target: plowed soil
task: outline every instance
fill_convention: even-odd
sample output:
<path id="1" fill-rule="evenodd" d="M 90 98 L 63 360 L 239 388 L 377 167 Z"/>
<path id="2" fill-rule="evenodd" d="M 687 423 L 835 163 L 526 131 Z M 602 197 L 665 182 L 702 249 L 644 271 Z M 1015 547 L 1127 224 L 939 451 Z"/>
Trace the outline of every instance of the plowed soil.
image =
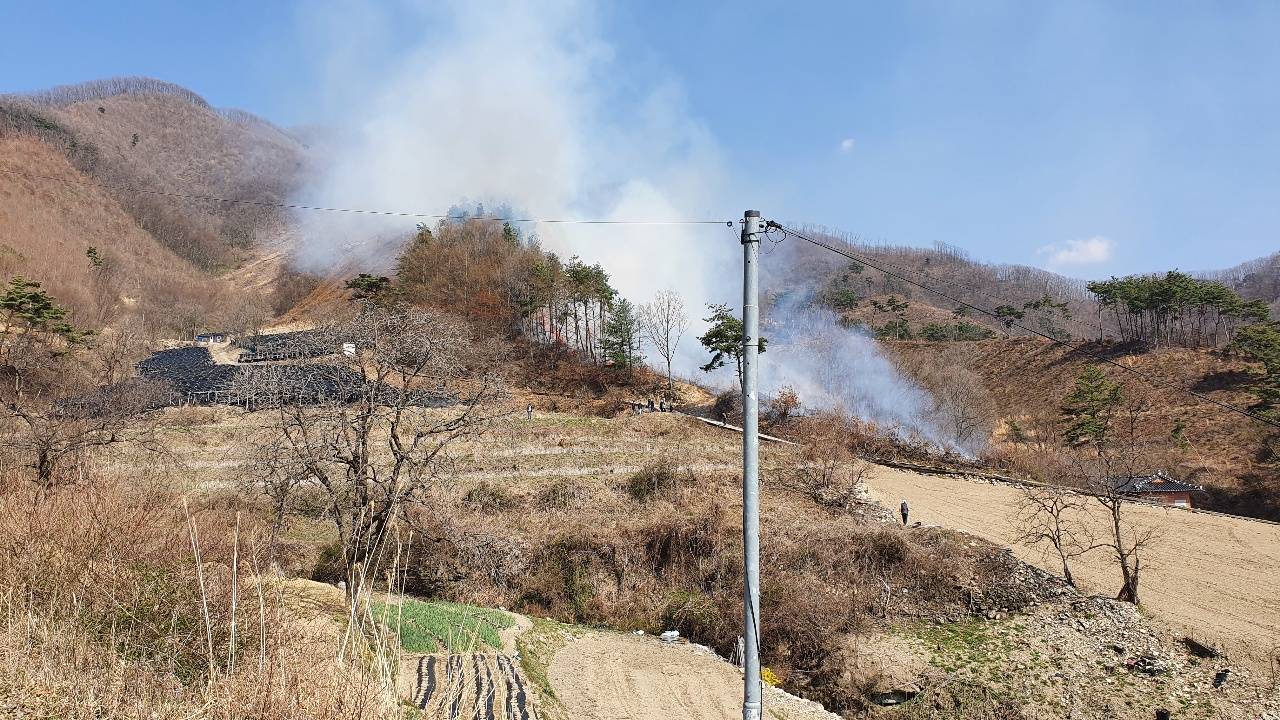
<path id="1" fill-rule="evenodd" d="M 1239 659 L 1265 663 L 1280 648 L 1280 525 L 1179 509 L 1128 504 L 1124 515 L 1136 522 L 1161 528 L 1159 540 L 1143 555 L 1140 588 L 1142 610 L 1200 640 L 1224 647 Z M 872 497 L 895 511 L 904 498 L 909 502 L 910 520 L 963 530 L 1010 548 L 1024 561 L 1060 575 L 1062 569 L 1056 557 L 1045 557 L 1040 551 L 1014 544 L 1016 508 L 1020 491 L 1011 485 L 920 474 L 877 467 L 868 479 Z M 1115 559 L 1102 550 L 1097 550 L 1073 562 L 1072 570 L 1083 592 L 1114 596 L 1121 584 Z M 1094 503 L 1089 517 L 1098 536 L 1106 533 L 1105 511 Z"/>

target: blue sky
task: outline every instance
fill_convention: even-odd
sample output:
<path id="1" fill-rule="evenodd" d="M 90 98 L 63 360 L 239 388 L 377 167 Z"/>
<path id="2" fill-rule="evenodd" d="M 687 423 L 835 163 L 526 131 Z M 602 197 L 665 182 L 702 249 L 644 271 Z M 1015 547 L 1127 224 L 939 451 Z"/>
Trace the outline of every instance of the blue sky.
<path id="1" fill-rule="evenodd" d="M 707 209 L 715 217 L 755 206 L 771 217 L 830 226 L 879 240 L 919 246 L 941 241 L 962 247 L 980 260 L 1033 264 L 1084 277 L 1163 270 L 1220 268 L 1280 250 L 1280 2 L 967 2 L 657 2 L 584 6 L 585 24 L 612 55 L 599 89 L 604 112 L 632 113 L 631 93 L 660 83 L 676 89 L 723 159 L 729 204 Z M 215 3 L 129 2 L 100 3 L 0 2 L 7 40 L 0 47 L 0 93 L 116 75 L 147 75 L 183 84 L 220 106 L 242 107 L 283 124 L 335 121 L 344 93 L 334 91 L 334 32 L 312 5 L 232 1 Z M 357 61 L 374 75 L 450 29 L 432 13 L 392 7 L 363 30 L 379 39 L 359 45 Z"/>

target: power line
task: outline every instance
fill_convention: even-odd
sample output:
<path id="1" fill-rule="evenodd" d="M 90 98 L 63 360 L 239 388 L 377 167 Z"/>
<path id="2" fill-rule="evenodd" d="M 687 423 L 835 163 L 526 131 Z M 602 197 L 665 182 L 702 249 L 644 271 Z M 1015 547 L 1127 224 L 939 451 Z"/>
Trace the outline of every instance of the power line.
<path id="1" fill-rule="evenodd" d="M 782 232 L 784 237 L 793 236 L 867 266 L 997 320 L 1003 324 L 1017 327 L 1033 335 L 1046 339 L 1089 357 L 1100 363 L 1110 365 L 1137 376 L 1154 385 L 1176 390 L 1229 411 L 1280 429 L 1280 422 L 1238 406 L 1223 402 L 1191 389 L 1129 367 L 1074 344 L 1026 326 L 1011 319 L 999 317 L 992 311 L 966 302 L 916 281 L 880 267 L 876 263 L 772 221 L 767 221 L 766 230 L 776 230 Z"/>
<path id="2" fill-rule="evenodd" d="M 33 174 L 0 168 L 0 173 L 36 180 L 42 180 L 72 185 L 97 187 L 141 194 L 262 207 L 427 219 L 477 219 L 554 224 L 605 225 L 723 225 L 733 228 L 733 221 L 703 220 L 661 220 L 657 221 L 541 219 L 418 213 L 347 208 L 340 208 L 213 197 L 138 188 L 124 185 L 74 180 Z M 1183 392 L 1204 401 L 1279 429 L 1280 422 L 1236 406 L 1216 400 L 1204 394 L 1128 367 L 1073 344 L 1021 324 L 1009 318 L 1000 317 L 991 311 L 964 301 L 882 267 L 893 267 L 900 272 L 923 275 L 938 282 L 947 282 L 922 272 L 901 268 L 887 262 L 871 261 L 769 220 L 765 231 L 776 230 L 819 246 L 963 306 L 993 318 L 1007 326 L 1012 326 L 1138 376 L 1151 383 Z M 1003 302 L 1000 298 L 970 287 L 972 291 Z M 1097 329 L 1096 325 L 1075 321 L 1079 324 Z"/>
<path id="3" fill-rule="evenodd" d="M 214 197 L 139 188 L 117 184 L 74 180 L 26 173 L 12 170 L 0 169 L 1 173 L 37 180 L 42 180 L 72 185 L 96 187 L 140 194 L 222 203 L 274 208 L 427 219 L 475 219 L 552 224 L 613 225 L 726 225 L 732 227 L 732 221 L 709 220 L 594 220 L 515 218 L 460 214 L 432 214 L 364 209 L 340 208 Z"/>
<path id="4" fill-rule="evenodd" d="M 999 303 L 1012 306 L 1014 302 L 993 294 L 977 286 L 954 280 L 950 281 L 931 275 L 924 271 L 906 268 L 884 260 L 876 260 L 881 264 L 899 271 L 923 277 L 938 283 L 942 283 L 969 291 Z M 1077 326 L 1098 331 L 1105 331 L 1104 326 L 1074 317 L 1062 319 Z M 1051 311 L 1043 311 L 1039 314 L 1052 317 Z M 921 287 L 929 292 L 933 292 L 933 290 L 922 285 Z M 1023 308 L 1027 309 L 1025 303 Z M 846 241 L 849 245 L 854 246 Z"/>

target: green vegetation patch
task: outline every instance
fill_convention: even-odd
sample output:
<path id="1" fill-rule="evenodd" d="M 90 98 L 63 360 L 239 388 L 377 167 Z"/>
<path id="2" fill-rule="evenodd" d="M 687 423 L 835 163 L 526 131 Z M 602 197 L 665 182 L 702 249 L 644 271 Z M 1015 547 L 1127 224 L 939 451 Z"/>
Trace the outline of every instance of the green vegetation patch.
<path id="1" fill-rule="evenodd" d="M 984 664 L 994 647 L 994 640 L 982 623 L 976 622 L 964 622 L 924 626 L 921 636 L 933 654 L 931 662 L 949 671 L 954 671 L 966 665 Z"/>
<path id="2" fill-rule="evenodd" d="M 488 649 L 500 650 L 502 646 L 499 630 L 511 627 L 515 621 L 507 614 L 497 610 L 441 601 L 426 602 L 406 599 L 399 604 L 375 603 L 374 614 L 378 621 L 399 634 L 402 649 L 411 653 L 438 653 L 442 646 L 450 652 L 469 652 Z"/>

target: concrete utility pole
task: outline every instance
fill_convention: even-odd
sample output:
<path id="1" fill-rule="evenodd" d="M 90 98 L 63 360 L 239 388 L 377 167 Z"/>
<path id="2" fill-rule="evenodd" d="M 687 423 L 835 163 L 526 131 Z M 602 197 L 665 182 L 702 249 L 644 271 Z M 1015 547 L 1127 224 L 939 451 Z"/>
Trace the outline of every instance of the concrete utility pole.
<path id="1" fill-rule="evenodd" d="M 744 687 L 743 720 L 760 720 L 762 712 L 759 655 L 759 562 L 758 397 L 757 386 L 759 339 L 758 271 L 761 218 L 759 211 L 745 210 L 741 241 L 744 251 L 743 330 L 744 334 L 742 395 L 744 416 L 743 427 L 743 524 L 744 546 Z"/>

